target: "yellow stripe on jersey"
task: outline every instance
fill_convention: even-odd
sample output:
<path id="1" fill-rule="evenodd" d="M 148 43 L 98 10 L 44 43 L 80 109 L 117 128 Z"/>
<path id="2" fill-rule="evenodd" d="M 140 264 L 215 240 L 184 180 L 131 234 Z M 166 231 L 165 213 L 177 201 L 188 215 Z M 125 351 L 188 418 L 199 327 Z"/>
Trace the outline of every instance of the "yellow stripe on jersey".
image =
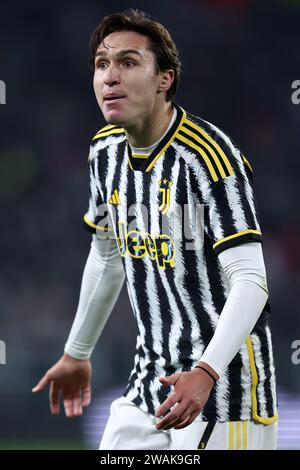
<path id="1" fill-rule="evenodd" d="M 236 448 L 237 450 L 241 450 L 241 423 L 242 422 L 238 421 L 236 423 Z"/>
<path id="2" fill-rule="evenodd" d="M 109 131 L 99 133 L 94 136 L 93 140 L 96 140 L 100 138 L 115 134 L 120 134 L 125 132 L 123 128 L 118 128 L 116 129 L 115 128 L 108 130 Z"/>
<path id="3" fill-rule="evenodd" d="M 169 147 L 176 137 L 178 137 L 178 133 L 186 118 L 186 112 L 181 107 L 182 113 L 183 113 L 179 124 L 177 127 L 177 129 L 173 134 L 169 140 L 149 165 L 146 170 L 146 172 L 149 172 L 150 170 L 154 165 L 158 159 L 166 150 Z"/>
<path id="4" fill-rule="evenodd" d="M 117 127 L 116 125 L 110 125 L 112 124 L 108 125 L 107 125 L 103 127 L 99 130 L 97 132 L 94 136 L 93 138 L 94 138 L 101 133 Z"/>
<path id="5" fill-rule="evenodd" d="M 132 171 L 134 171 L 134 168 L 132 166 L 129 155 L 129 144 L 127 140 L 126 149 L 127 159 L 129 166 Z"/>
<path id="6" fill-rule="evenodd" d="M 229 422 L 229 450 L 234 450 L 234 422 Z"/>
<path id="7" fill-rule="evenodd" d="M 116 196 L 117 204 L 120 204 L 121 202 L 119 196 L 119 195 L 117 188 L 114 192 L 115 196 Z"/>
<path id="8" fill-rule="evenodd" d="M 276 422 L 278 419 L 278 415 L 274 415 L 273 417 L 265 418 L 259 416 L 258 413 L 257 395 L 258 375 L 256 366 L 255 361 L 254 352 L 252 344 L 251 336 L 248 336 L 246 342 L 248 351 L 250 367 L 252 380 L 251 394 L 252 400 L 252 414 L 253 420 L 261 424 L 267 425 Z"/>
<path id="9" fill-rule="evenodd" d="M 119 190 L 115 189 L 108 202 L 108 203 L 113 204 L 120 204 L 120 200 L 119 196 L 118 191 Z"/>
<path id="10" fill-rule="evenodd" d="M 228 171 L 231 177 L 234 173 L 232 166 L 228 158 L 222 149 L 216 141 L 206 132 L 198 125 L 196 124 L 192 121 L 188 119 L 187 118 L 186 122 L 188 125 L 192 127 L 205 137 L 216 150 L 220 156 L 224 163 Z"/>
<path id="11" fill-rule="evenodd" d="M 255 234 L 262 235 L 260 231 L 256 230 L 248 229 L 243 231 L 242 231 L 232 235 L 226 237 L 218 241 L 213 245 L 213 249 L 214 249 L 221 244 L 227 241 L 238 237 L 243 235 L 251 233 Z"/>
<path id="12" fill-rule="evenodd" d="M 147 154 L 142 154 L 132 153 L 132 157 L 137 158 L 148 158 L 149 155 Z"/>
<path id="13" fill-rule="evenodd" d="M 85 214 L 84 216 L 84 222 L 91 227 L 96 229 L 98 230 L 107 231 L 105 232 L 109 231 L 113 231 L 113 229 L 108 227 L 109 228 L 103 227 L 105 226 L 96 225 L 90 221 L 89 220 Z"/>
<path id="14" fill-rule="evenodd" d="M 205 147 L 210 154 L 214 161 L 220 173 L 222 178 L 224 178 L 227 176 L 218 157 L 216 153 L 210 145 L 195 133 L 191 131 L 183 126 L 181 130 L 183 132 L 191 137 L 201 144 L 204 148 Z"/>
<path id="15" fill-rule="evenodd" d="M 117 127 L 117 125 L 110 124 L 108 125 L 107 125 L 103 127 L 98 131 L 97 130 L 97 134 L 98 134 L 107 130 L 110 129 Z"/>
<path id="16" fill-rule="evenodd" d="M 121 204 L 119 196 L 118 191 L 116 188 L 108 201 L 109 204 L 118 204 L 119 206 L 120 202 Z"/>
<path id="17" fill-rule="evenodd" d="M 247 450 L 247 421 L 243 421 L 242 424 L 243 422 L 243 450 Z"/>
<path id="18" fill-rule="evenodd" d="M 250 163 L 243 154 L 242 157 L 244 162 L 248 167 L 251 171 L 253 174 L 253 170 L 252 167 Z"/>
<path id="19" fill-rule="evenodd" d="M 209 158 L 203 149 L 197 145 L 193 142 L 179 134 L 177 134 L 176 138 L 189 146 L 197 151 L 201 155 L 204 160 L 209 171 L 214 182 L 218 181 L 219 179 L 213 167 Z"/>
<path id="20" fill-rule="evenodd" d="M 229 428 L 228 433 L 228 449 L 231 450 L 247 450 L 247 421 L 232 421 L 228 423 Z"/>

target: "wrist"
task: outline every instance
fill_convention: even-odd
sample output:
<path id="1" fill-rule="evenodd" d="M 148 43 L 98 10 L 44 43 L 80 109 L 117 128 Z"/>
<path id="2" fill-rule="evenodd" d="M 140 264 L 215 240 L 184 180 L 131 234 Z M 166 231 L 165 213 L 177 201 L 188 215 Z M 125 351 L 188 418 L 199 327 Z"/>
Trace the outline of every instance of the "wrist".
<path id="1" fill-rule="evenodd" d="M 216 371 L 210 366 L 207 363 L 200 361 L 196 364 L 195 368 L 198 368 L 203 370 L 211 377 L 215 384 L 219 379 L 220 378 Z"/>
<path id="2" fill-rule="evenodd" d="M 76 363 L 81 362 L 88 360 L 89 359 L 83 359 L 77 358 L 73 356 L 72 356 L 68 353 L 64 352 L 63 357 L 62 355 L 62 359 L 65 361 L 72 362 L 74 363 L 75 361 Z"/>

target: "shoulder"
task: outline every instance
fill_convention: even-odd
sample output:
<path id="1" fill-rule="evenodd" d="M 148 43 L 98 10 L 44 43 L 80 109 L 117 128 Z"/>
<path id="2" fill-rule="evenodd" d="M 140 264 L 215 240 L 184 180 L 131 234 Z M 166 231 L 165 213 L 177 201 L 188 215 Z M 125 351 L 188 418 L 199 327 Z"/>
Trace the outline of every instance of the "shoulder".
<path id="1" fill-rule="evenodd" d="M 232 175 L 237 172 L 244 171 L 244 166 L 247 165 L 247 171 L 252 171 L 251 165 L 242 153 L 240 149 L 231 137 L 219 127 L 201 118 L 188 112 L 177 136 L 177 140 L 184 145 L 187 150 L 194 156 L 192 164 L 198 166 L 200 169 L 204 167 L 207 174 L 214 182 Z"/>
<path id="2" fill-rule="evenodd" d="M 106 125 L 99 130 L 93 137 L 90 144 L 90 149 L 89 160 L 93 159 L 96 153 L 105 148 L 109 146 L 114 144 L 118 144 L 123 141 L 126 137 L 125 130 L 121 126 L 115 125 Z"/>
<path id="3" fill-rule="evenodd" d="M 125 134 L 125 130 L 120 126 L 116 125 L 112 125 L 110 124 L 101 128 L 94 136 L 92 140 L 93 142 L 98 140 L 100 139 L 105 140 L 110 136 L 117 136 L 121 134 Z"/>
<path id="4" fill-rule="evenodd" d="M 224 143 L 231 147 L 238 149 L 237 145 L 231 137 L 222 129 L 216 125 L 204 119 L 189 113 L 187 113 L 185 124 L 188 127 L 192 128 L 196 133 L 201 134 L 211 141 L 214 141 L 219 144 L 223 144 Z"/>

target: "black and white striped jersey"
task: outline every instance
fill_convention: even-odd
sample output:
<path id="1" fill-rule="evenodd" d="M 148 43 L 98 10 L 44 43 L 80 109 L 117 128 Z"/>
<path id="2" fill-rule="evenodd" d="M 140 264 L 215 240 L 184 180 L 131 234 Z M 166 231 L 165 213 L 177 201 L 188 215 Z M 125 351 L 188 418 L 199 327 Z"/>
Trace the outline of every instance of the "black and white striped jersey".
<path id="1" fill-rule="evenodd" d="M 124 129 L 114 125 L 105 126 L 95 135 L 90 148 L 90 207 L 84 218 L 86 227 L 100 236 L 115 237 L 124 268 L 129 296 L 138 329 L 134 366 L 123 394 L 142 409 L 154 415 L 156 409 L 164 402 L 171 390 L 159 383 L 159 377 L 182 371 L 189 371 L 200 359 L 213 335 L 229 291 L 229 284 L 218 258 L 221 251 L 238 244 L 262 240 L 256 204 L 253 192 L 251 165 L 228 136 L 214 125 L 186 112 L 173 102 L 178 113 L 171 128 L 149 156 L 132 154 Z M 270 308 L 268 301 L 251 334 L 213 389 L 209 399 L 200 415 L 201 420 L 225 421 L 254 420 L 268 425 L 277 419 L 277 405 L 275 375 L 269 320 Z"/>

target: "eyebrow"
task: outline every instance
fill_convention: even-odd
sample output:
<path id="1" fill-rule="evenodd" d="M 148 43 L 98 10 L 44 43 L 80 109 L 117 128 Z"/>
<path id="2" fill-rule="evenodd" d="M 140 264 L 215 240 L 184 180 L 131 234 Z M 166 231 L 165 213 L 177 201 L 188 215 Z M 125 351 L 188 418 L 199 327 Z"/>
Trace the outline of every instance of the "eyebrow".
<path id="1" fill-rule="evenodd" d="M 142 58 L 143 57 L 141 53 L 137 50 L 133 49 L 125 49 L 116 53 L 116 57 L 118 58 L 123 56 L 127 54 L 136 54 L 140 57 Z M 103 56 L 103 57 L 107 56 L 107 52 L 103 50 L 99 50 L 95 55 L 95 58 L 99 56 Z"/>

